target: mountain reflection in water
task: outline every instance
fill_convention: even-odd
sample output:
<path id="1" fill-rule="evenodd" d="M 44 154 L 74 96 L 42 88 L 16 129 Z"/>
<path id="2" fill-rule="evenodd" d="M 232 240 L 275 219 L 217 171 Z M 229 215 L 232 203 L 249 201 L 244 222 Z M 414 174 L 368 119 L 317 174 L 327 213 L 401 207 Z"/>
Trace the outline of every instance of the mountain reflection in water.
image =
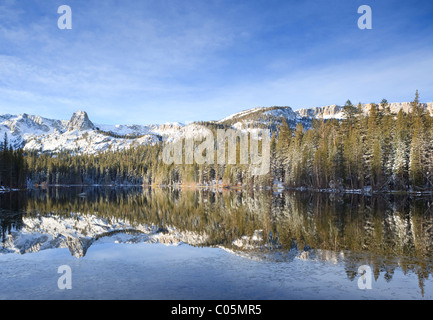
<path id="1" fill-rule="evenodd" d="M 70 218 L 77 214 L 93 216 L 111 221 L 120 220 L 127 221 L 133 226 L 146 225 L 163 232 L 169 228 L 175 228 L 179 232 L 186 232 L 205 236 L 199 246 L 219 246 L 250 257 L 264 256 L 268 259 L 289 260 L 296 254 L 300 258 L 344 263 L 348 279 L 355 279 L 360 265 L 371 265 L 376 281 L 380 276 L 391 282 L 395 269 L 399 268 L 405 273 L 416 273 L 421 291 L 431 272 L 433 250 L 432 241 L 433 213 L 431 209 L 432 198 L 397 195 L 367 196 L 352 194 L 339 195 L 301 192 L 241 191 L 197 189 L 193 190 L 162 188 L 77 188 L 71 187 L 0 194 L 0 209 L 1 241 L 4 247 L 9 235 L 19 232 L 25 225 L 25 219 L 44 217 Z"/>

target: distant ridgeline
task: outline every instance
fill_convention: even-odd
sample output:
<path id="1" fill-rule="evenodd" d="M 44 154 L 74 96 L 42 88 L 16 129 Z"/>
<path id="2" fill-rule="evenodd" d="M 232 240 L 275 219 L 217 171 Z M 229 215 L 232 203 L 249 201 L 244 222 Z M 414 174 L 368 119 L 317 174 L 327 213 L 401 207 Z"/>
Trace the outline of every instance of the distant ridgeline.
<path id="1" fill-rule="evenodd" d="M 353 105 L 349 100 L 344 106 L 333 106 L 293 111 L 290 107 L 257 108 L 237 113 L 219 121 L 197 122 L 189 125 L 171 124 L 156 126 L 95 126 L 88 118 L 86 112 L 78 112 L 68 121 L 49 120 L 36 117 L 40 133 L 23 135 L 26 131 L 17 125 L 10 126 L 12 116 L 0 116 L 6 118 L 16 145 L 22 146 L 24 151 L 15 150 L 2 146 L 0 162 L 1 185 L 11 187 L 31 185 L 73 184 L 132 185 L 171 185 L 245 187 L 268 187 L 304 188 L 325 191 L 385 192 L 394 190 L 420 192 L 433 192 L 433 103 L 421 103 L 417 92 L 412 103 L 389 103 L 385 100 L 379 103 Z M 250 165 L 232 164 L 215 164 L 167 165 L 162 160 L 163 141 L 192 134 L 203 127 L 214 132 L 219 129 L 235 129 L 247 132 L 262 128 L 271 129 L 270 169 L 268 174 L 261 176 L 252 176 Z M 27 116 L 19 119 L 20 123 L 35 122 L 35 117 Z M 0 124 L 0 132 L 6 125 Z"/>
<path id="2" fill-rule="evenodd" d="M 112 131 L 105 131 L 101 130 L 98 128 L 96 128 L 96 131 L 100 134 L 107 136 L 116 138 L 121 139 L 137 139 L 141 138 L 145 136 L 145 134 L 140 134 L 136 133 L 130 134 L 118 134 Z M 161 139 L 160 136 L 159 139 Z"/>

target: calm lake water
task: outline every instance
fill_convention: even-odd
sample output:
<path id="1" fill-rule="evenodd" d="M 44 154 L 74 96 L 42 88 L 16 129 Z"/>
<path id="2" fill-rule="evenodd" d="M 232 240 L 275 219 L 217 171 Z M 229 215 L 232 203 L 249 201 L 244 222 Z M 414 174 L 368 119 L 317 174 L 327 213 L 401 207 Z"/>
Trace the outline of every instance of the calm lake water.
<path id="1" fill-rule="evenodd" d="M 186 190 L 135 188 L 54 188 L 46 190 L 38 190 L 0 194 L 0 299 L 235 299 L 433 299 L 433 282 L 431 278 L 433 250 L 432 239 L 433 225 L 432 198 L 401 196 L 383 196 L 339 195 L 297 192 L 274 193 L 270 191 Z M 58 286 L 59 266 L 69 266 L 71 288 L 64 290 Z M 367 272 L 362 279 L 359 269 L 362 265 Z M 365 287 L 371 278 L 371 290 Z"/>

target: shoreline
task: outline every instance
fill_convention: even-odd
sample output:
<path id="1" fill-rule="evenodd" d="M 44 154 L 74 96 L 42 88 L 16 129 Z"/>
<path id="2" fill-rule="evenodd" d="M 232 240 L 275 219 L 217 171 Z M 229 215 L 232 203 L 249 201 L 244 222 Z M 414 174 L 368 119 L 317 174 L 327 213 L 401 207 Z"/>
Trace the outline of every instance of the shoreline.
<path id="1" fill-rule="evenodd" d="M 35 185 L 31 187 L 23 188 L 14 188 L 0 187 L 0 194 L 23 191 L 30 191 L 36 189 L 44 190 L 50 188 L 89 188 L 93 187 L 100 188 L 157 188 L 161 189 L 168 188 L 185 190 L 190 189 L 195 190 L 206 189 L 215 190 L 220 192 L 225 191 L 240 191 L 244 190 L 249 191 L 268 191 L 280 193 L 295 191 L 298 192 L 304 192 L 330 194 L 338 195 L 339 194 L 353 194 L 367 196 L 390 195 L 424 196 L 433 196 L 433 190 L 413 191 L 415 190 L 398 190 L 376 191 L 369 189 L 338 189 L 326 188 L 320 189 L 303 187 L 261 186 L 249 187 L 245 186 L 217 185 L 209 185 L 187 184 L 184 185 L 178 184 L 169 185 L 161 184 L 83 184 L 56 184 L 52 185 Z"/>

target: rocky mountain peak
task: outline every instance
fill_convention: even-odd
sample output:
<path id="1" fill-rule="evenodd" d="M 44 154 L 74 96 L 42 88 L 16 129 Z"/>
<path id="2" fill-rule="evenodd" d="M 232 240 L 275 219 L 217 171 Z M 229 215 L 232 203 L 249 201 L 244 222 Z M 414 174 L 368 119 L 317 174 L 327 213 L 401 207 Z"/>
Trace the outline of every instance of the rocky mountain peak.
<path id="1" fill-rule="evenodd" d="M 68 124 L 68 131 L 79 130 L 92 130 L 96 128 L 92 122 L 90 120 L 87 113 L 84 111 L 79 110 L 73 114 Z"/>

